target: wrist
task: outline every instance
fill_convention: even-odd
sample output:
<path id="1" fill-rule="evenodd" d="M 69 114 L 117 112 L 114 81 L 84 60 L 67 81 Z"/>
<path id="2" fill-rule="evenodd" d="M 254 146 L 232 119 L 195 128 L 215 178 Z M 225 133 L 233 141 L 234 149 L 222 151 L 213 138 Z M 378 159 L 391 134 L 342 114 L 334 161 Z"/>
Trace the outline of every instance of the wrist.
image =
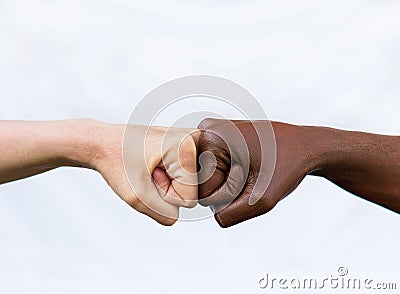
<path id="1" fill-rule="evenodd" d="M 111 125 L 91 119 L 76 119 L 72 120 L 63 121 L 63 129 L 65 136 L 62 143 L 64 147 L 62 153 L 66 166 L 75 166 L 95 169 L 97 163 L 99 158 L 103 157 L 105 152 L 103 144 L 104 139 L 107 135 L 105 134 Z"/>
<path id="2" fill-rule="evenodd" d="M 344 154 L 346 144 L 344 141 L 344 131 L 328 127 L 310 126 L 305 126 L 306 136 L 307 140 L 306 147 L 309 152 L 311 165 L 310 166 L 309 174 L 321 176 L 325 176 L 325 173 L 331 168 L 345 161 Z"/>

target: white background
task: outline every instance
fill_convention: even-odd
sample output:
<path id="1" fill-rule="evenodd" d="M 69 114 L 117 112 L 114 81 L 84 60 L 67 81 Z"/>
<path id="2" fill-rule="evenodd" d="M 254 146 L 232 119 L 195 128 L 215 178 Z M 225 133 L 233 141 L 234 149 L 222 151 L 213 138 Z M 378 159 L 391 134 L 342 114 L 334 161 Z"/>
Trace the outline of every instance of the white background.
<path id="1" fill-rule="evenodd" d="M 42 120 L 87 117 L 114 123 L 125 123 L 138 100 L 159 84 L 184 75 L 209 74 L 228 78 L 249 89 L 259 100 L 271 119 L 301 124 L 321 125 L 389 134 L 400 134 L 400 4 L 396 1 L 143 1 L 12 1 L 0 0 L 0 119 Z M 323 277 L 337 274 L 337 267 L 346 266 L 352 276 L 390 282 L 397 281 L 400 258 L 400 219 L 398 215 L 349 194 L 323 179 L 307 178 L 296 191 L 268 214 L 228 229 L 220 229 L 213 219 L 189 223 L 179 222 L 171 228 L 162 227 L 124 204 L 94 171 L 72 168 L 61 168 L 36 177 L 0 186 L 0 293 L 267 293 L 258 288 L 258 280 L 266 273 L 279 277 Z"/>

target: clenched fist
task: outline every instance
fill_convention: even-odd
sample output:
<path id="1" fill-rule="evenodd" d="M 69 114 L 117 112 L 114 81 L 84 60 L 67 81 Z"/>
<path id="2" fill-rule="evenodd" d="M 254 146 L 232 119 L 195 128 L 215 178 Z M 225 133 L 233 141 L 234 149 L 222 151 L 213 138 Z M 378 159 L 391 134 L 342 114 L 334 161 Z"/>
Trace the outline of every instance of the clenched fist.
<path id="1" fill-rule="evenodd" d="M 186 129 L 129 125 L 109 124 L 89 119 L 79 119 L 75 120 L 34 122 L 30 121 L 0 121 L 0 184 L 28 177 L 63 166 L 83 167 L 90 168 L 99 172 L 116 194 L 134 209 L 147 215 L 164 225 L 171 225 L 176 222 L 179 212 L 179 207 L 194 207 L 197 203 L 197 176 L 196 172 L 197 164 L 196 145 L 190 134 L 192 130 Z"/>
<path id="2" fill-rule="evenodd" d="M 315 165 L 315 160 L 311 151 L 307 149 L 303 143 L 307 138 L 303 135 L 306 131 L 304 127 L 267 121 L 235 121 L 212 119 L 204 119 L 199 126 L 201 133 L 198 142 L 201 169 L 199 179 L 199 200 L 202 205 L 212 205 L 217 222 L 223 227 L 228 227 L 265 213 L 272 209 L 280 200 L 291 193 L 308 173 L 312 171 Z"/>
<path id="3" fill-rule="evenodd" d="M 206 119 L 200 123 L 199 130 L 131 125 L 112 125 L 89 119 L 32 122 L 26 121 L 0 121 L 0 184 L 36 175 L 62 166 L 85 167 L 98 171 L 117 194 L 132 207 L 165 225 L 171 225 L 177 221 L 180 207 L 194 207 L 199 199 L 200 204 L 212 207 L 217 221 L 224 228 L 268 212 L 283 198 L 290 194 L 308 174 L 323 177 L 351 193 L 396 212 L 400 213 L 400 137 L 339 130 L 331 128 L 310 126 L 300 126 L 271 121 L 238 121 Z M 197 173 L 198 162 L 201 170 Z"/>
<path id="4" fill-rule="evenodd" d="M 104 125 L 102 129 L 102 156 L 97 159 L 95 169 L 99 171 L 114 191 L 126 202 L 136 210 L 149 216 L 164 225 L 172 225 L 178 219 L 179 207 L 194 207 L 197 203 L 196 146 L 189 129 L 158 127 L 151 127 L 139 125 Z M 124 144 L 121 143 L 124 136 Z"/>
<path id="5" fill-rule="evenodd" d="M 199 202 L 203 205 L 210 205 L 215 213 L 216 220 L 223 227 L 228 227 L 268 212 L 282 199 L 290 194 L 308 174 L 324 177 L 344 189 L 360 197 L 400 213 L 400 141 L 398 136 L 389 136 L 339 130 L 325 127 L 300 126 L 271 121 L 237 121 L 210 119 L 204 119 L 199 126 L 201 132 L 197 142 L 201 168 L 199 175 Z"/>

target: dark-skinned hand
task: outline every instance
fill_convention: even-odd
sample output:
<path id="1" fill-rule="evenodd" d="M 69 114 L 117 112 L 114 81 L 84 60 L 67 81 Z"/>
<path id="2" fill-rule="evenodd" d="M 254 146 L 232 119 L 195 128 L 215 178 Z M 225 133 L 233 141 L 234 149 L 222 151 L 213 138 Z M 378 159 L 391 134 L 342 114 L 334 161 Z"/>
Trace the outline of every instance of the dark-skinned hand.
<path id="1" fill-rule="evenodd" d="M 220 226 L 228 227 L 268 212 L 282 199 L 290 194 L 308 174 L 324 177 L 348 191 L 370 201 L 400 213 L 400 138 L 396 136 L 388 136 L 339 130 L 325 127 L 300 126 L 271 121 L 260 121 L 205 119 L 199 125 L 200 133 L 197 143 L 200 167 L 199 178 L 199 204 L 211 207 Z"/>

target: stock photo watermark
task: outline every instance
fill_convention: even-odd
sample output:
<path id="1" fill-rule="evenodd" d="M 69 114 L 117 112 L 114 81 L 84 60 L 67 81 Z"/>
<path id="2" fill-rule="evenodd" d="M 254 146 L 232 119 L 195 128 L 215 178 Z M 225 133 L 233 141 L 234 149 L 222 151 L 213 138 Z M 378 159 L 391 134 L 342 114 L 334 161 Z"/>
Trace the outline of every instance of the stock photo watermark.
<path id="1" fill-rule="evenodd" d="M 321 278 L 311 277 L 291 277 L 275 276 L 269 273 L 267 273 L 260 278 L 259 277 L 258 284 L 259 288 L 269 290 L 277 289 L 284 290 L 320 290 L 324 289 L 341 290 L 398 290 L 400 285 L 394 281 L 378 281 L 369 277 L 362 277 L 352 276 L 349 272 L 348 268 L 342 266 L 338 268 L 336 273 Z"/>

